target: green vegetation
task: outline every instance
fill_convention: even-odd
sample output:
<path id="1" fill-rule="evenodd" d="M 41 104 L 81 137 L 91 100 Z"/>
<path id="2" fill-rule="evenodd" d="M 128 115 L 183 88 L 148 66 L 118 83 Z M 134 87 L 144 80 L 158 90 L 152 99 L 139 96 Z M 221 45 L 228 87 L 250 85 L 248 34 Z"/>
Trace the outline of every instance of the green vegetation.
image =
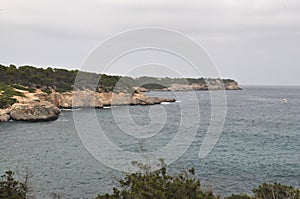
<path id="1" fill-rule="evenodd" d="M 155 89 L 163 89 L 167 87 L 160 84 L 153 83 L 149 83 L 142 86 L 144 87 L 144 88 L 152 90 Z"/>
<path id="2" fill-rule="evenodd" d="M 202 199 L 200 198 L 210 199 L 219 198 L 212 193 L 213 192 L 201 189 L 199 180 L 195 178 L 195 173 L 194 169 L 191 169 L 175 176 L 168 175 L 165 165 L 161 169 L 153 172 L 143 172 L 139 173 L 127 174 L 124 179 L 119 181 L 120 185 L 120 188 L 115 187 L 112 194 L 97 195 L 99 196 L 95 199 L 149 199 L 153 198 L 168 199 L 174 198 L 187 199 Z M 140 168 L 148 168 L 145 166 L 140 164 Z"/>
<path id="3" fill-rule="evenodd" d="M 278 199 L 300 199 L 300 190 L 290 186 L 283 185 L 279 183 L 270 184 L 264 183 L 263 184 L 258 187 L 258 188 L 253 190 L 253 192 L 257 198 L 271 199 L 275 198 Z"/>
<path id="4" fill-rule="evenodd" d="M 219 199 L 221 196 L 216 195 L 210 190 L 206 190 L 202 189 L 199 179 L 195 178 L 195 171 L 193 168 L 174 176 L 167 174 L 167 170 L 163 160 L 161 160 L 162 169 L 152 172 L 148 172 L 150 168 L 145 165 L 135 162 L 134 163 L 142 172 L 139 173 L 127 174 L 124 179 L 119 181 L 119 185 L 113 188 L 113 194 L 108 194 L 98 195 L 97 199 L 148 199 L 152 198 L 169 199 Z M 290 186 L 282 185 L 278 183 L 270 184 L 264 183 L 252 191 L 254 195 L 240 194 L 234 194 L 224 198 L 227 199 L 300 199 L 300 190 Z"/>
<path id="5" fill-rule="evenodd" d="M 52 93 L 51 89 L 47 88 L 43 88 L 45 89 L 41 89 L 42 91 L 48 94 L 51 94 Z"/>
<path id="6" fill-rule="evenodd" d="M 27 91 L 31 93 L 34 93 L 35 91 L 35 89 L 29 87 L 25 87 L 21 85 L 14 84 L 10 86 L 14 87 L 13 88 L 21 90 Z"/>
<path id="7" fill-rule="evenodd" d="M 10 105 L 16 102 L 16 99 L 12 98 L 14 96 L 23 96 L 24 98 L 24 94 L 20 92 L 14 90 L 14 88 L 9 85 L 6 84 L 2 82 L 0 82 L 0 108 L 4 108 L 8 105 Z"/>
<path id="8" fill-rule="evenodd" d="M 223 79 L 206 78 L 208 79 L 200 78 L 172 78 L 164 77 L 166 78 L 148 77 L 145 76 L 136 78 L 116 76 L 86 72 L 80 72 L 80 79 L 77 75 L 79 71 L 77 70 L 70 70 L 54 68 L 38 68 L 31 66 L 23 66 L 17 67 L 13 65 L 7 66 L 0 65 L 0 83 L 1 81 L 0 90 L 0 108 L 3 108 L 16 102 L 13 96 L 23 96 L 23 94 L 14 90 L 13 88 L 26 91 L 33 93 L 38 87 L 44 92 L 50 94 L 54 90 L 61 93 L 70 91 L 74 89 L 80 90 L 85 89 L 90 89 L 95 90 L 95 86 L 98 92 L 121 92 L 134 93 L 134 87 L 144 87 L 149 90 L 162 89 L 168 87 L 172 84 L 207 84 L 214 85 L 218 82 L 223 82 L 224 84 L 237 83 L 233 80 L 229 79 Z M 76 88 L 74 88 L 74 83 L 76 80 Z"/>
<path id="9" fill-rule="evenodd" d="M 37 88 L 45 88 L 50 87 L 67 90 L 71 90 L 76 76 L 78 71 L 69 71 L 64 69 L 50 68 L 45 69 L 41 68 L 37 68 L 32 66 L 21 66 L 17 68 L 16 66 L 12 65 L 8 67 L 0 65 L 0 80 L 5 83 L 11 85 L 19 85 L 26 86 L 28 91 L 28 88 L 34 89 Z"/>
<path id="10" fill-rule="evenodd" d="M 26 195 L 28 191 L 27 183 L 28 177 L 29 176 L 26 176 L 24 182 L 21 182 L 14 179 L 14 174 L 12 171 L 8 171 L 3 175 L 1 176 L 0 187 L 0 199 L 25 199 L 27 198 Z"/>
<path id="11" fill-rule="evenodd" d="M 38 68 L 31 66 L 23 66 L 17 67 L 13 65 L 7 66 L 0 65 L 0 80 L 6 84 L 11 85 L 18 89 L 26 90 L 33 93 L 35 88 L 41 88 L 49 93 L 51 88 L 59 92 L 64 92 L 73 90 L 74 83 L 79 70 L 70 70 L 54 68 Z M 215 84 L 216 80 L 223 81 L 225 85 L 236 81 L 228 79 L 223 80 L 210 78 L 206 79 L 202 78 L 170 78 L 142 77 L 136 78 L 116 76 L 86 72 L 80 72 L 81 78 L 76 80 L 78 84 L 76 89 L 80 89 L 87 88 L 94 89 L 94 82 L 99 80 L 97 90 L 107 92 L 115 90 L 125 91 L 134 87 L 143 86 L 147 87 L 149 89 L 159 89 L 167 87 L 172 84 L 186 84 L 190 83 L 209 84 Z"/>
<path id="12" fill-rule="evenodd" d="M 234 194 L 230 196 L 225 198 L 226 199 L 300 199 L 300 190 L 295 188 L 291 186 L 283 185 L 279 183 L 273 183 L 267 184 L 269 183 L 264 183 L 252 191 L 254 195 L 255 196 L 251 196 L 244 194 L 237 194 L 239 195 Z"/>
<path id="13" fill-rule="evenodd" d="M 0 95 L 0 108 L 5 108 L 10 105 L 14 104 L 16 101 L 16 99 L 5 96 Z"/>
<path id="14" fill-rule="evenodd" d="M 186 170 L 177 175 L 171 175 L 167 173 L 167 170 L 162 160 L 162 169 L 153 172 L 149 172 L 149 167 L 136 162 L 134 164 L 140 168 L 142 172 L 129 174 L 125 175 L 123 179 L 119 181 L 119 185 L 113 188 L 113 192 L 98 195 L 95 199 L 150 199 L 154 198 L 167 199 L 217 199 L 222 198 L 215 194 L 210 190 L 206 190 L 202 188 L 199 180 L 195 176 L 195 171 L 193 168 L 187 171 Z M 234 194 L 223 199 L 300 199 L 300 190 L 291 186 L 284 185 L 277 183 L 270 184 L 264 183 L 252 191 L 254 195 L 240 194 Z M 28 191 L 28 174 L 23 181 L 14 180 L 14 174 L 11 170 L 4 173 L 1 177 L 0 184 L 0 199 L 30 199 L 27 195 Z M 52 194 L 52 198 L 64 198 L 59 195 Z"/>
<path id="15" fill-rule="evenodd" d="M 226 199 L 252 199 L 254 198 L 246 194 L 233 194 L 233 195 L 223 198 Z"/>
<path id="16" fill-rule="evenodd" d="M 1 94 L 7 96 L 7 97 L 18 96 L 24 96 L 24 94 L 20 92 L 14 90 L 14 88 L 9 85 L 8 85 L 4 83 L 0 82 L 0 88 Z"/>

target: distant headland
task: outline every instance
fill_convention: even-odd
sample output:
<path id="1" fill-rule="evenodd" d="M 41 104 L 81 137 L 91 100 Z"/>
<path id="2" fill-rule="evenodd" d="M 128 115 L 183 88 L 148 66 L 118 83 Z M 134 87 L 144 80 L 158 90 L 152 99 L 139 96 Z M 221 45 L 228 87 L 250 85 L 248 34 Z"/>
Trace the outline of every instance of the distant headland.
<path id="1" fill-rule="evenodd" d="M 80 72 L 85 78 L 80 84 L 76 84 L 76 89 L 74 83 L 79 70 L 70 70 L 55 68 L 39 68 L 31 66 L 23 66 L 17 67 L 13 65 L 8 66 L 0 65 L 0 121 L 7 121 L 11 119 L 21 121 L 48 121 L 57 119 L 61 108 L 90 107 L 102 108 L 103 106 L 120 105 L 148 105 L 159 104 L 163 102 L 174 102 L 175 98 L 164 98 L 147 96 L 141 93 L 153 90 L 164 91 L 179 91 L 202 90 L 239 90 L 241 89 L 236 81 L 231 79 L 207 78 L 169 78 L 147 77 L 147 76 L 135 78 L 124 76 L 109 75 L 86 72 Z M 99 80 L 95 88 L 94 81 Z"/>

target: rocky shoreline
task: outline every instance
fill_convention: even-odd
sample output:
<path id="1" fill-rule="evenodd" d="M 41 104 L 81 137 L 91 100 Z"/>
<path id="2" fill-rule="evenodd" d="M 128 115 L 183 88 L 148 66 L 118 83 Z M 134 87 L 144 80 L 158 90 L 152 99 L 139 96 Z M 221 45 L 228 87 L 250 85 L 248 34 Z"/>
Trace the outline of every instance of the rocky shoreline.
<path id="1" fill-rule="evenodd" d="M 148 92 L 152 90 L 157 91 L 199 91 L 218 90 L 242 90 L 242 89 L 238 84 L 237 82 L 233 82 L 225 84 L 222 83 L 222 81 L 218 80 L 211 82 L 211 84 L 200 84 L 196 83 L 188 84 L 171 84 L 167 87 L 163 88 L 159 88 L 149 89 L 142 87 L 137 88 L 138 91 L 141 92 Z"/>
<path id="2" fill-rule="evenodd" d="M 150 105 L 159 104 L 163 102 L 175 102 L 175 98 L 164 98 L 147 96 L 142 93 L 152 90 L 161 91 L 181 91 L 204 90 L 241 90 L 237 82 L 231 82 L 223 85 L 219 79 L 214 81 L 210 81 L 210 84 L 200 84 L 196 83 L 188 84 L 171 84 L 167 87 L 159 89 L 149 89 L 142 87 L 135 88 L 134 94 L 122 92 L 117 93 L 115 92 L 96 92 L 89 90 L 72 91 L 61 93 L 54 90 L 49 94 L 44 92 L 40 89 L 36 89 L 32 94 L 28 91 L 16 89 L 15 90 L 23 94 L 23 96 L 14 96 L 17 102 L 5 109 L 0 109 L 0 122 L 4 122 L 10 120 L 36 122 L 41 121 L 50 121 L 58 119 L 60 113 L 60 109 L 85 108 L 103 108 L 104 106 L 143 105 Z"/>
<path id="3" fill-rule="evenodd" d="M 110 92 L 104 93 L 100 93 L 87 90 L 85 91 L 75 91 L 62 93 L 56 92 L 49 94 L 45 93 L 39 90 L 34 93 L 30 93 L 26 91 L 21 91 L 25 97 L 15 96 L 17 103 L 15 103 L 11 106 L 4 109 L 0 109 L 0 122 L 5 122 L 10 120 L 23 121 L 35 122 L 44 121 L 52 121 L 58 119 L 60 113 L 60 109 L 85 108 L 102 108 L 105 106 L 110 106 L 115 105 L 119 106 L 126 105 L 150 105 L 159 104 L 163 102 L 175 102 L 175 98 L 168 98 L 152 97 L 139 93 L 130 94 L 124 93 L 116 93 Z"/>

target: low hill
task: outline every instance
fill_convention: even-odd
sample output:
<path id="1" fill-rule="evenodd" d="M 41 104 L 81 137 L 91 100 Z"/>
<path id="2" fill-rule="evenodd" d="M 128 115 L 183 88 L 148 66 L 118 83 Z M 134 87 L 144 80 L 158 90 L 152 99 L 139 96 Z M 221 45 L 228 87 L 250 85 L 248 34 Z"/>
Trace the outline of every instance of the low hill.
<path id="1" fill-rule="evenodd" d="M 72 90 L 75 79 L 79 71 L 77 70 L 69 70 L 57 68 L 39 68 L 31 66 L 21 66 L 17 67 L 13 65 L 7 66 L 0 65 L 0 82 L 16 87 L 21 85 L 26 87 L 29 89 L 33 89 L 40 88 L 49 92 L 52 88 L 58 92 L 64 92 Z M 117 88 L 125 90 L 134 88 L 132 87 L 143 87 L 149 90 L 170 88 L 174 85 L 200 85 L 204 88 L 202 90 L 208 89 L 208 86 L 223 85 L 226 89 L 230 85 L 236 85 L 236 89 L 238 87 L 238 83 L 234 80 L 230 79 L 202 78 L 171 78 L 141 77 L 137 78 L 125 77 L 101 74 L 83 72 L 81 73 L 85 76 L 84 81 L 85 88 L 93 85 L 89 80 L 99 79 L 98 87 L 98 91 L 103 92 L 110 92 Z"/>

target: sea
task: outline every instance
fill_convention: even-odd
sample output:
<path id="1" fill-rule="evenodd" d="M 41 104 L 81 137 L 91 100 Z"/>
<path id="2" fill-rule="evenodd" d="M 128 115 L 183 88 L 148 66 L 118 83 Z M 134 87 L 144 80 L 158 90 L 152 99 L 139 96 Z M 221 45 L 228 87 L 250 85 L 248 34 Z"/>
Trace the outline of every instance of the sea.
<path id="1" fill-rule="evenodd" d="M 171 92 L 155 91 L 144 94 L 152 96 L 167 97 L 176 97 L 176 102 L 150 106 L 114 106 L 101 109 L 85 109 L 63 110 L 57 121 L 32 123 L 12 121 L 0 124 L 0 170 L 1 174 L 8 170 L 14 171 L 16 178 L 22 180 L 25 175 L 29 175 L 29 195 L 33 198 L 51 198 L 55 196 L 62 198 L 93 198 L 100 194 L 110 192 L 125 175 L 126 159 L 119 156 L 131 154 L 146 154 L 145 159 L 157 159 L 167 157 L 168 170 L 172 175 L 192 167 L 196 170 L 195 176 L 200 179 L 203 189 L 209 189 L 223 197 L 235 193 L 249 193 L 263 182 L 278 182 L 300 188 L 300 87 L 284 86 L 242 86 L 244 90 L 228 91 L 223 92 L 221 96 L 225 99 L 224 104 L 215 104 L 213 97 L 216 91 L 183 91 Z M 211 138 L 212 147 L 205 156 L 199 158 L 199 151 L 204 144 L 209 133 L 214 134 Z M 108 150 L 107 143 L 114 147 L 120 152 L 117 157 L 114 150 Z M 101 132 L 100 139 L 97 134 L 89 131 Z M 124 165 L 124 170 L 120 169 L 117 165 Z M 213 122 L 215 116 L 218 121 Z M 78 123 L 77 118 L 83 120 Z M 222 106 L 217 109 L 213 106 Z"/>

